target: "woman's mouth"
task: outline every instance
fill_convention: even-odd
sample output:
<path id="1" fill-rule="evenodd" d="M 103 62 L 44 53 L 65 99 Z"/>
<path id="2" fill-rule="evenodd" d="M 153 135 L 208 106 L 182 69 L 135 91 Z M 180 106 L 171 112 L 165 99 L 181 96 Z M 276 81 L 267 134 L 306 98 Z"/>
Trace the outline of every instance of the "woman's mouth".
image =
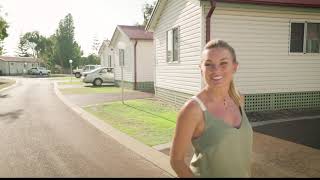
<path id="1" fill-rule="evenodd" d="M 217 81 L 223 79 L 223 77 L 221 76 L 216 76 L 212 78 L 213 80 Z"/>

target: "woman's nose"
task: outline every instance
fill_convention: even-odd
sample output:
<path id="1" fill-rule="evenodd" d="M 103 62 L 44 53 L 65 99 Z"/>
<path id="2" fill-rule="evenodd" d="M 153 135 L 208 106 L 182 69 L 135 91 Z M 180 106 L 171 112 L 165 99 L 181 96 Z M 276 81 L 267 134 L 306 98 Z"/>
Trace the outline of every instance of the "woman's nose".
<path id="1" fill-rule="evenodd" d="M 220 69 L 219 65 L 212 64 L 210 65 L 209 66 L 209 70 L 212 71 L 216 71 Z"/>

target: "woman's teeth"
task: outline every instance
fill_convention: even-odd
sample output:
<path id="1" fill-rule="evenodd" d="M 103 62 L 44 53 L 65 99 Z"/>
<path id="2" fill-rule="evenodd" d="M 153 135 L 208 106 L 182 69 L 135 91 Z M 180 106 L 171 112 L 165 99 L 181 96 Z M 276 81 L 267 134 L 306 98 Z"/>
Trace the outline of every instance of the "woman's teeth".
<path id="1" fill-rule="evenodd" d="M 218 76 L 213 78 L 215 80 L 219 80 L 223 78 L 222 76 Z"/>

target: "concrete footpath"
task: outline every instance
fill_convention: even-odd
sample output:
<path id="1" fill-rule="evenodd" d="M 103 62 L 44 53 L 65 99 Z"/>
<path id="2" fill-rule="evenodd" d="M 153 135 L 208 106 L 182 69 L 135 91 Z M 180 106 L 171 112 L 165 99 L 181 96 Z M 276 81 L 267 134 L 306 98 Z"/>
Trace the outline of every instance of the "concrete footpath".
<path id="1" fill-rule="evenodd" d="M 254 133 L 252 167 L 252 177 L 320 177 L 320 150 L 307 145 L 283 138 L 282 136 L 277 137 L 272 134 L 266 134 L 261 129 L 269 129 L 268 124 L 274 124 L 288 122 L 293 123 L 311 120 L 316 118 L 320 118 L 320 109 L 310 109 L 312 110 L 290 111 L 283 111 L 264 113 L 248 113 L 249 119 L 253 120 L 252 125 L 255 131 Z M 57 85 L 55 82 L 56 95 L 76 112 L 86 119 L 96 127 L 111 136 L 125 146 L 138 154 L 139 154 L 170 174 L 174 177 L 176 176 L 169 163 L 169 159 L 170 143 L 154 147 L 150 147 L 143 144 L 121 132 L 113 128 L 80 108 L 80 106 L 85 106 L 99 103 L 108 101 L 108 99 L 111 101 L 119 99 L 119 97 L 104 95 L 69 95 L 63 96 L 57 89 Z M 138 93 L 137 95 L 131 94 L 129 99 L 153 97 L 149 94 Z M 192 147 L 191 146 L 185 162 L 189 162 L 193 153 Z M 275 130 L 286 132 L 286 128 L 291 126 L 286 126 L 281 129 Z M 312 143 L 318 143 L 320 139 L 316 139 Z M 302 124 L 299 128 L 304 128 Z M 320 137 L 318 133 L 315 136 Z M 306 139 L 311 137 L 302 137 Z M 290 134 L 289 132 L 285 134 Z"/>

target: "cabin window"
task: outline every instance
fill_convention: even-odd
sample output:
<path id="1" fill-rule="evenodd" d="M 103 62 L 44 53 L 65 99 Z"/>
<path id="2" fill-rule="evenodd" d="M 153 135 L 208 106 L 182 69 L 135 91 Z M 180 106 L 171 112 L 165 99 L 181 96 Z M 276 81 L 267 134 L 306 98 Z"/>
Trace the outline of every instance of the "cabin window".
<path id="1" fill-rule="evenodd" d="M 315 23 L 306 22 L 302 23 L 291 23 L 291 29 L 290 48 L 290 53 L 320 53 L 320 23 Z"/>
<path id="2" fill-rule="evenodd" d="M 304 33 L 304 24 L 302 23 L 292 23 L 291 26 L 291 37 L 290 48 L 290 52 L 303 52 Z"/>
<path id="3" fill-rule="evenodd" d="M 110 54 L 108 57 L 108 67 L 112 67 L 111 56 Z"/>
<path id="4" fill-rule="evenodd" d="M 309 53 L 319 53 L 320 49 L 320 45 L 319 47 L 320 41 L 320 23 L 308 23 L 307 26 L 306 43 L 306 52 Z"/>
<path id="5" fill-rule="evenodd" d="M 124 59 L 125 61 L 124 56 L 124 49 L 119 49 L 119 64 L 120 66 L 124 66 L 125 64 L 125 62 Z"/>
<path id="6" fill-rule="evenodd" d="M 178 62 L 179 60 L 179 48 L 180 44 L 179 33 L 179 28 L 177 27 L 178 28 L 174 28 L 168 31 L 167 32 L 167 62 Z"/>

